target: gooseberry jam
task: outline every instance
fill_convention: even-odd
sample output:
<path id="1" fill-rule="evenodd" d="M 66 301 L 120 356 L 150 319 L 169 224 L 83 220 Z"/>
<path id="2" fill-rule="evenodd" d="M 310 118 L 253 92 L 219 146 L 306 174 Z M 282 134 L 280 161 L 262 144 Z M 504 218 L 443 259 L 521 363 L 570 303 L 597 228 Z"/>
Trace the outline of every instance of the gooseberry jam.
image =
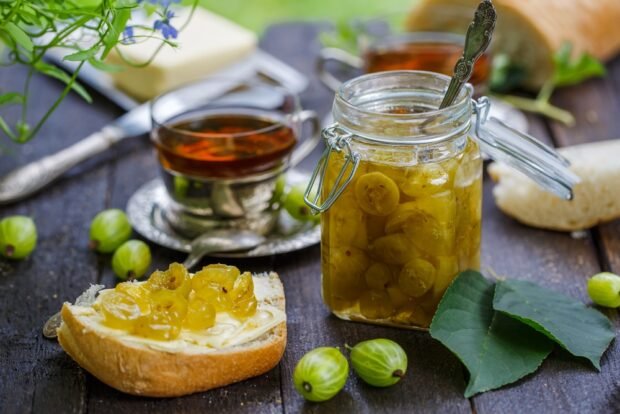
<path id="1" fill-rule="evenodd" d="M 177 339 L 183 329 L 199 333 L 215 326 L 217 312 L 225 312 L 237 319 L 243 320 L 256 314 L 257 304 L 252 276 L 249 272 L 241 273 L 237 267 L 220 264 L 208 265 L 191 277 L 184 265 L 173 263 L 167 270 L 154 272 L 145 283 L 124 282 L 117 285 L 115 289 L 103 292 L 94 307 L 103 316 L 103 324 L 111 328 L 124 330 L 133 335 L 149 339 L 165 341 Z"/>
<path id="2" fill-rule="evenodd" d="M 482 161 L 479 145 L 470 135 L 472 87 L 468 86 L 461 94 L 456 105 L 445 110 L 437 110 L 448 78 L 428 72 L 384 72 L 359 78 L 346 83 L 337 94 L 333 111 L 336 123 L 324 131 L 328 148 L 322 164 L 320 200 L 331 202 L 321 215 L 322 235 L 322 292 L 324 301 L 331 311 L 340 318 L 407 327 L 427 328 L 446 289 L 459 272 L 480 267 L 482 178 Z"/>
<path id="3" fill-rule="evenodd" d="M 367 159 L 361 160 L 354 176 L 335 203 L 322 216 L 322 287 L 324 301 L 337 316 L 348 319 L 380 320 L 391 323 L 427 327 L 444 292 L 456 275 L 463 270 L 480 268 L 482 176 L 482 162 L 477 143 L 468 137 L 464 150 L 442 161 L 409 166 L 386 160 Z M 333 187 L 344 163 L 343 157 L 333 156 L 326 170 L 324 192 Z"/>

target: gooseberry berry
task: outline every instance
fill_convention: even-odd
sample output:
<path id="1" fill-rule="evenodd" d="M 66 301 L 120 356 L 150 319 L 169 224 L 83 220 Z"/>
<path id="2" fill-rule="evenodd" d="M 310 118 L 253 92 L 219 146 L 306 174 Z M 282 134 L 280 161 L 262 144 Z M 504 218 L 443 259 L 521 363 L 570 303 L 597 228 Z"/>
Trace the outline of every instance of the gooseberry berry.
<path id="1" fill-rule="evenodd" d="M 588 293 L 593 302 L 601 306 L 613 308 L 620 307 L 620 276 L 608 272 L 604 272 L 595 275 L 590 279 L 588 280 L 587 287 Z"/>
<path id="2" fill-rule="evenodd" d="M 31 218 L 24 216 L 12 216 L 7 217 L 0 221 L 0 255 L 10 259 L 22 259 L 26 257 L 33 251 L 36 246 L 37 238 L 37 232 L 35 224 Z"/>
<path id="3" fill-rule="evenodd" d="M 192 287 L 191 283 L 192 283 L 188 270 L 181 264 L 176 262 L 169 265 L 168 269 L 164 271 L 158 270 L 153 272 L 145 284 L 146 288 L 153 291 L 157 291 L 163 289 L 176 291 L 184 297 L 187 298 L 189 295 Z"/>
<path id="4" fill-rule="evenodd" d="M 272 197 L 270 201 L 270 204 L 280 203 L 282 201 L 284 194 L 286 183 L 286 174 L 282 174 L 276 179 L 275 183 Z"/>
<path id="5" fill-rule="evenodd" d="M 330 399 L 336 395 L 345 385 L 349 371 L 349 366 L 348 362 L 344 356 L 337 348 L 329 347 L 319 347 L 309 352 L 302 357 L 295 368 L 293 377 L 295 387 L 300 394 L 307 400 L 317 402 L 325 401 Z"/>
<path id="6" fill-rule="evenodd" d="M 405 374 L 407 367 L 407 356 L 402 347 L 392 340 L 380 338 L 361 342 L 350 349 L 350 359 L 354 370 L 360 378 L 370 385 L 378 387 L 387 387 L 396 384 Z"/>
<path id="7" fill-rule="evenodd" d="M 297 184 L 292 187 L 284 197 L 283 206 L 290 215 L 297 220 L 302 221 L 317 221 L 320 217 L 314 215 L 310 207 L 305 202 L 304 198 L 307 185 L 305 184 Z M 312 200 L 314 198 L 311 194 Z"/>
<path id="8" fill-rule="evenodd" d="M 126 215 L 122 210 L 116 209 L 109 209 L 98 213 L 93 220 L 90 227 L 90 242 L 89 246 L 93 249 L 101 253 L 111 253 L 130 238 L 132 232 L 132 228 Z"/>
<path id="9" fill-rule="evenodd" d="M 112 259 L 112 267 L 115 274 L 121 279 L 137 279 L 143 276 L 146 272 L 151 263 L 151 254 L 149 246 L 144 242 L 137 240 L 129 240 L 121 245 L 115 252 Z"/>

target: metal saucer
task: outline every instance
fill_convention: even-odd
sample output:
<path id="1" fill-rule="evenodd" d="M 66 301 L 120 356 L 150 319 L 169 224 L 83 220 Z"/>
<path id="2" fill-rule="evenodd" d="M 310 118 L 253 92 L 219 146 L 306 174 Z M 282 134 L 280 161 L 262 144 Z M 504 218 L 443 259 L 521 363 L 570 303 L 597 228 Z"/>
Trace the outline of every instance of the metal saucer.
<path id="1" fill-rule="evenodd" d="M 129 220 L 135 230 L 144 237 L 152 242 L 177 251 L 189 253 L 190 249 L 190 240 L 176 233 L 167 222 L 162 210 L 169 200 L 162 180 L 158 178 L 145 184 L 136 191 L 129 200 L 126 209 Z M 237 258 L 261 257 L 292 252 L 320 243 L 320 226 L 312 223 L 300 223 L 290 217 L 285 211 L 279 215 L 277 225 L 273 232 L 267 236 L 267 241 L 254 249 L 245 252 L 212 254 L 210 257 Z M 292 170 L 287 173 L 287 180 L 288 184 L 299 182 L 308 178 L 305 174 Z"/>

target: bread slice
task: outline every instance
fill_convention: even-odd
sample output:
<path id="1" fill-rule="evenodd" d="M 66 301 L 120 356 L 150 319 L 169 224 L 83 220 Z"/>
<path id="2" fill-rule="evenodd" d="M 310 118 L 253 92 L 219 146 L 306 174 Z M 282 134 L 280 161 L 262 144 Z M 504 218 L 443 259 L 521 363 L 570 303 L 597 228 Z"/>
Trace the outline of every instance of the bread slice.
<path id="1" fill-rule="evenodd" d="M 499 16 L 494 36 L 493 48 L 495 52 L 508 54 L 512 62 L 525 69 L 527 77 L 525 86 L 536 89 L 552 76 L 554 68 L 552 57 L 564 42 L 571 42 L 575 54 L 587 52 L 602 60 L 612 58 L 620 49 L 620 0 L 493 0 Z M 473 12 L 481 0 L 420 0 L 409 16 L 406 25 L 409 30 L 420 31 L 455 31 L 464 34 L 473 17 Z"/>
<path id="2" fill-rule="evenodd" d="M 251 341 L 219 349 L 202 346 L 184 339 L 167 342 L 149 340 L 130 335 L 123 331 L 108 328 L 100 323 L 102 318 L 91 306 L 81 306 L 64 303 L 61 314 L 63 322 L 58 330 L 58 338 L 61 346 L 77 363 L 104 383 L 123 392 L 136 395 L 158 397 L 180 396 L 223 386 L 265 373 L 278 364 L 285 349 L 287 332 L 286 328 L 284 291 L 277 274 L 273 273 L 254 276 L 255 294 L 259 303 L 257 313 L 269 309 L 285 318 Z"/>
<path id="3" fill-rule="evenodd" d="M 497 206 L 505 213 L 530 226 L 561 231 L 574 231 L 586 229 L 607 221 L 620 217 L 620 139 L 560 148 L 559 152 L 571 161 L 571 169 L 583 180 L 574 188 L 574 200 L 566 201 L 544 191 L 529 178 L 504 164 L 494 163 L 489 166 L 488 171 L 493 180 L 497 182 L 493 192 Z"/>

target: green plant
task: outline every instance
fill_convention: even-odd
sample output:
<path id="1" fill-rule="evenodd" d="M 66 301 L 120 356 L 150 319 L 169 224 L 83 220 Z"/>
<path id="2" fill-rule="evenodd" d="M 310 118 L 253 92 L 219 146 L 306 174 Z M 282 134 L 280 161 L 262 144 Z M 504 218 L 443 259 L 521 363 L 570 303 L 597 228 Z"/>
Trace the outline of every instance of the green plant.
<path id="1" fill-rule="evenodd" d="M 174 16 L 170 6 L 179 0 L 0 0 L 0 42 L 7 50 L 4 66 L 19 64 L 28 67 L 27 77 L 21 90 L 9 91 L 0 90 L 0 106 L 21 105 L 21 115 L 11 126 L 4 117 L 0 117 L 0 130 L 13 141 L 23 143 L 35 136 L 45 122 L 72 89 L 88 102 L 92 102 L 88 92 L 75 80 L 86 62 L 103 71 L 117 71 L 119 67 L 104 63 L 108 54 L 120 44 L 131 43 L 154 37 L 160 38 L 163 44 L 175 45 L 172 39 L 176 38 L 177 30 L 171 22 Z M 35 72 L 61 81 L 65 86 L 61 93 L 44 115 L 32 125 L 28 122 L 27 111 L 31 94 L 31 80 Z M 77 68 L 71 75 L 44 61 L 45 53 L 54 48 L 65 50 L 64 60 L 79 62 Z M 137 8 L 155 17 L 154 25 L 134 24 L 130 18 Z M 134 66 L 145 66 L 153 59 L 153 55 L 147 62 L 126 62 Z M 194 8 L 198 0 L 193 0 Z"/>
<path id="2" fill-rule="evenodd" d="M 504 95 L 504 93 L 513 88 L 519 86 L 525 75 L 522 69 L 512 64 L 506 55 L 497 55 L 494 61 L 490 85 L 492 91 L 496 92 L 497 96 L 514 106 L 522 110 L 540 114 L 570 126 L 575 125 L 575 119 L 572 113 L 553 105 L 550 101 L 552 95 L 556 88 L 575 85 L 580 83 L 589 78 L 604 76 L 606 72 L 604 66 L 598 60 L 586 53 L 582 54 L 577 59 L 572 59 L 572 44 L 564 43 L 562 47 L 557 51 L 553 58 L 555 66 L 553 75 L 542 87 L 535 99 L 511 95 Z"/>

